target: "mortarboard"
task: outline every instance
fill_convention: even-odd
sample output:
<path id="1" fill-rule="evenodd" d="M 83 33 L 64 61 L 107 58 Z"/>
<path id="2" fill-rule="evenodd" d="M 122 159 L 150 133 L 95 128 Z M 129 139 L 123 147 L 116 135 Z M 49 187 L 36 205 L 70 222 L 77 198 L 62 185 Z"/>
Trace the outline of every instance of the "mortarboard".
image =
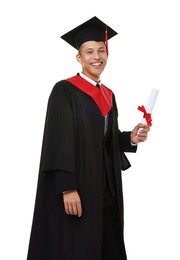
<path id="1" fill-rule="evenodd" d="M 79 49 L 82 44 L 87 41 L 102 41 L 106 42 L 106 47 L 108 48 L 107 43 L 108 45 L 108 40 L 117 34 L 117 32 L 103 22 L 95 16 L 94 17 L 90 19 L 78 26 L 73 29 L 60 37 L 72 46 L 77 49 Z"/>

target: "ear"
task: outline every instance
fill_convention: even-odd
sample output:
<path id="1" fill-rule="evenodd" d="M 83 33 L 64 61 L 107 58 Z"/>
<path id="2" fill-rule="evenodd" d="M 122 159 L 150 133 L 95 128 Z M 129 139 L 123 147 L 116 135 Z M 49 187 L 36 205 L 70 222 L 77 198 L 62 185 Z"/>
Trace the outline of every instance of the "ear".
<path id="1" fill-rule="evenodd" d="M 80 63 L 81 63 L 81 55 L 78 53 L 76 56 L 77 61 Z"/>

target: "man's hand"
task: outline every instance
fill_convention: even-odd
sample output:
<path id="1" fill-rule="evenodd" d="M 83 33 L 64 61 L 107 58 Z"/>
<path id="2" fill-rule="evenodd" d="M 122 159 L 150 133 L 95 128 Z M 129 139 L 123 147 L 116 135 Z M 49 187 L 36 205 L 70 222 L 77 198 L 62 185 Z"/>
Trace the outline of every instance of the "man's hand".
<path id="1" fill-rule="evenodd" d="M 83 216 L 82 215 L 82 207 L 80 197 L 77 191 L 75 190 L 71 191 L 63 192 L 63 198 L 65 210 L 66 214 L 75 215 L 79 217 Z"/>
<path id="2" fill-rule="evenodd" d="M 131 142 L 135 144 L 146 141 L 148 137 L 148 132 L 150 131 L 150 127 L 147 125 L 141 124 L 141 123 L 139 124 L 132 130 L 131 135 Z"/>

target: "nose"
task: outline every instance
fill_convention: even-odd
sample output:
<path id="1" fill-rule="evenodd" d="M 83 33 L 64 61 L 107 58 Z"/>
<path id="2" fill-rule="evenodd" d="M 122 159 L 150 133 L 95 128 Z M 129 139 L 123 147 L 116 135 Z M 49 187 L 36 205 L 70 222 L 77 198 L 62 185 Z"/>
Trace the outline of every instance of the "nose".
<path id="1" fill-rule="evenodd" d="M 98 51 L 97 51 L 95 52 L 94 53 L 94 58 L 98 60 L 100 57 L 100 55 Z"/>

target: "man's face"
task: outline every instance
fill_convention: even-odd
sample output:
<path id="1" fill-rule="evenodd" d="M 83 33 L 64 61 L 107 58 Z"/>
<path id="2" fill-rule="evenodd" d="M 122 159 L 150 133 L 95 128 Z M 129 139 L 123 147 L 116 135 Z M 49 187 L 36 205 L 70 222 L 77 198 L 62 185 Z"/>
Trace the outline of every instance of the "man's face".
<path id="1" fill-rule="evenodd" d="M 104 42 L 89 41 L 84 43 L 81 45 L 79 52 L 76 57 L 77 57 L 78 62 L 80 62 L 82 66 L 82 72 L 88 77 L 97 82 L 99 81 L 101 73 L 102 73 L 106 65 L 107 61 L 107 57 L 106 46 Z"/>

